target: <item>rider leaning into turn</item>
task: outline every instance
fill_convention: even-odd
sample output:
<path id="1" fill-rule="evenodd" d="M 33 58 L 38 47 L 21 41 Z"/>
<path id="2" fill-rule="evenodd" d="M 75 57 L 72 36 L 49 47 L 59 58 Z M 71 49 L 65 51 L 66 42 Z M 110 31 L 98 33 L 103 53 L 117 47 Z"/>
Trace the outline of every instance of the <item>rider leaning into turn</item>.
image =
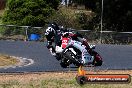
<path id="1" fill-rule="evenodd" d="M 54 22 L 49 24 L 47 29 L 46 30 L 45 34 L 47 41 L 47 47 L 50 51 L 52 55 L 55 55 L 55 50 L 53 46 L 53 42 L 56 44 L 60 43 L 62 34 L 61 35 L 61 31 L 70 31 L 66 29 L 67 30 L 64 30 L 60 29 L 56 23 Z M 87 49 L 91 48 L 89 46 L 89 45 L 83 37 L 82 35 L 77 32 L 76 33 L 75 32 L 73 36 L 72 36 L 74 40 L 80 41 L 81 42 L 86 45 Z"/>
<path id="2" fill-rule="evenodd" d="M 55 55 L 55 50 L 53 46 L 53 42 L 55 42 L 55 45 L 59 40 L 60 35 L 59 37 L 58 35 L 58 31 L 60 31 L 60 29 L 56 23 L 54 22 L 49 24 L 47 29 L 46 30 L 45 34 L 47 41 L 47 47 L 50 51 L 52 55 Z"/>

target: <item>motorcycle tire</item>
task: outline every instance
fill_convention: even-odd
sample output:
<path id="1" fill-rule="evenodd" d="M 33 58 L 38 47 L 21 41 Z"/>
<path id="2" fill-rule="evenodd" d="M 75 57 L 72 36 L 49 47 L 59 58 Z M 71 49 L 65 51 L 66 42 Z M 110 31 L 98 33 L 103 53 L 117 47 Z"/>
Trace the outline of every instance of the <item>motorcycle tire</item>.
<path id="1" fill-rule="evenodd" d="M 100 60 L 96 61 L 95 61 L 94 65 L 97 66 L 101 66 L 102 65 L 102 61 Z"/>
<path id="2" fill-rule="evenodd" d="M 92 51 L 91 55 L 95 56 L 93 57 L 99 56 L 101 59 L 94 59 L 93 63 L 91 63 L 95 66 L 101 66 L 103 62 L 102 59 L 99 54 L 95 51 Z"/>
<path id="3" fill-rule="evenodd" d="M 60 64 L 62 68 L 66 68 L 70 65 L 69 64 L 65 62 L 61 62 Z"/>
<path id="4" fill-rule="evenodd" d="M 67 54 L 64 54 L 64 56 L 62 56 L 61 63 L 60 62 L 61 67 L 66 68 L 71 64 L 71 61 L 68 59 Z"/>
<path id="5" fill-rule="evenodd" d="M 70 62 L 71 60 L 73 64 L 78 67 L 81 66 L 81 63 L 80 63 L 73 58 L 71 57 L 71 53 L 73 52 L 67 52 L 65 53 L 70 60 Z"/>
<path id="6" fill-rule="evenodd" d="M 76 62 L 78 63 L 72 63 L 76 66 L 79 67 L 83 64 Z"/>
<path id="7" fill-rule="evenodd" d="M 61 55 L 57 53 L 56 52 L 56 56 L 55 56 L 58 61 L 61 60 Z"/>

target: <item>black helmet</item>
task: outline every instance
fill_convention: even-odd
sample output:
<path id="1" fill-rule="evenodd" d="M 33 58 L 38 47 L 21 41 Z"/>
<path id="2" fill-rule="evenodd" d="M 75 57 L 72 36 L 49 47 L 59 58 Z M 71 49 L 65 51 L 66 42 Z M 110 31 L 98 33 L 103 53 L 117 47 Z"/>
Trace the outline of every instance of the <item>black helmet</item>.
<path id="1" fill-rule="evenodd" d="M 50 24 L 48 25 L 56 30 L 60 30 L 59 29 L 58 25 L 54 22 Z"/>

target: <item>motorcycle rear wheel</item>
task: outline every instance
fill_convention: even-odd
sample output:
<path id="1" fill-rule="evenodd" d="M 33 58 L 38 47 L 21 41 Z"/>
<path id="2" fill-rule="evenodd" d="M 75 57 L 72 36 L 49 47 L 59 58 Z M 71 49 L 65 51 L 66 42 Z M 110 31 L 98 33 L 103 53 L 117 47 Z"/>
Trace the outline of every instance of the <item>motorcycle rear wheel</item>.
<path id="1" fill-rule="evenodd" d="M 91 54 L 93 57 L 94 55 L 94 59 L 92 64 L 95 66 L 101 66 L 103 62 L 101 57 L 96 51 L 92 51 Z"/>
<path id="2" fill-rule="evenodd" d="M 95 61 L 94 64 L 96 66 L 101 66 L 102 64 L 102 60 L 97 60 L 99 61 Z"/>

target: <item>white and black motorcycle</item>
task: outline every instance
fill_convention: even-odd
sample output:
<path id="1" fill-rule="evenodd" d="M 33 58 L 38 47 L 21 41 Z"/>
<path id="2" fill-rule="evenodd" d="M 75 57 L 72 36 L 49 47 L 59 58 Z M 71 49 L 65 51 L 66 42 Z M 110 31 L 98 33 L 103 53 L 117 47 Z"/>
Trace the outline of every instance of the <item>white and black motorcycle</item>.
<path id="1" fill-rule="evenodd" d="M 58 46 L 57 44 L 55 48 L 56 54 L 56 58 L 61 61 L 60 64 L 63 68 L 65 68 L 69 66 L 70 64 L 74 64 L 74 65 L 79 67 L 80 65 L 89 66 L 89 65 L 100 66 L 102 65 L 102 59 L 100 55 L 95 51 L 93 50 L 95 47 L 94 45 L 90 45 L 90 47 L 88 51 L 87 48 L 82 42 L 78 41 L 75 40 L 70 37 L 71 38 L 67 37 L 62 37 L 61 42 Z M 69 36 L 69 33 L 68 34 Z"/>

